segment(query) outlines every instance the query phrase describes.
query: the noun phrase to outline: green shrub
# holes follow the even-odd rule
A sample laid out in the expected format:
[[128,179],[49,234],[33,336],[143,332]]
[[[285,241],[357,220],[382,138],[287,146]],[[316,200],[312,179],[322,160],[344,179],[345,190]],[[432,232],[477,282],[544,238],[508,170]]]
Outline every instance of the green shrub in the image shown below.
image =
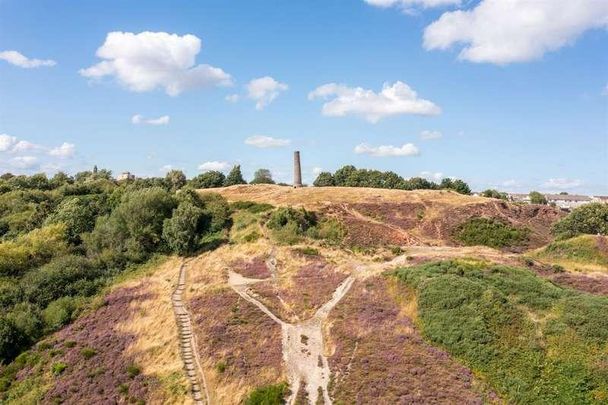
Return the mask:
[[542,194],[536,191],[533,191],[529,193],[530,203],[533,204],[537,204],[546,205],[547,201],[546,197]]
[[281,384],[269,385],[260,387],[251,392],[245,401],[245,405],[280,405],[284,403],[284,397],[289,393],[289,389],[287,383],[279,383]]
[[131,364],[127,367],[126,371],[129,378],[133,378],[141,374],[141,368],[135,364]]
[[275,239],[284,244],[290,245],[298,242],[306,233],[310,228],[316,225],[317,219],[314,213],[306,211],[304,208],[296,209],[289,207],[281,207],[272,212],[267,220],[266,225],[269,229],[273,231],[273,235]]
[[264,203],[258,203],[251,201],[237,201],[230,204],[231,208],[235,210],[246,210],[254,214],[265,212],[273,209],[275,207],[270,204]]
[[34,230],[12,241],[0,242],[0,276],[5,275],[20,275],[27,270],[48,262],[51,258],[62,255],[67,253],[68,247],[66,237],[66,228],[64,224],[56,224]]
[[90,262],[84,257],[80,256],[71,255],[57,258],[38,269],[28,272],[23,278],[21,282],[25,299],[42,307],[46,307],[50,302],[62,297],[69,296],[89,296],[97,292],[102,283],[99,279],[103,274],[101,270],[92,266]]
[[519,246],[523,245],[528,239],[529,230],[513,227],[508,224],[495,219],[489,218],[476,217],[470,219],[456,228],[454,234],[454,238],[458,241],[467,246],[472,246],[481,245],[495,248],[499,248]]
[[225,175],[218,171],[208,171],[197,176],[190,180],[189,185],[195,188],[215,188],[222,187],[226,179]]
[[56,362],[58,363],[53,363],[51,367],[51,372],[55,375],[59,375],[63,373],[67,368],[67,364],[66,364],[62,362]]
[[581,234],[604,235],[608,235],[608,204],[605,204],[597,202],[584,205],[574,209],[570,214],[556,223],[553,228],[553,232],[561,239],[572,237]]
[[11,360],[16,357],[27,344],[29,339],[18,329],[13,320],[4,316],[0,316],[0,363],[4,363]]
[[608,373],[605,367],[605,357],[599,356],[608,340],[608,298],[596,296],[559,288],[526,269],[480,263],[449,261],[421,265],[396,271],[395,275],[416,291],[418,312],[422,332],[431,342],[444,348],[477,372],[509,403],[594,403],[608,393]]
[[221,360],[223,361],[219,361],[216,365],[215,368],[218,373],[220,373],[220,374],[225,372],[227,366],[225,361]]
[[52,331],[57,330],[68,323],[73,319],[74,319],[83,305],[83,300],[71,297],[62,297],[50,303],[46,309],[43,312],[42,316],[47,330]]
[[308,256],[317,256],[320,254],[318,250],[315,248],[307,246],[307,247],[300,248],[296,248],[293,250],[297,253]]
[[86,347],[82,349],[81,349],[80,353],[83,358],[88,359],[92,358],[93,357],[97,354],[97,350],[96,350],[92,348]]
[[322,240],[332,245],[340,244],[344,239],[347,233],[346,227],[344,226],[342,222],[335,218],[323,218],[318,224],[309,229],[308,235],[314,238]]

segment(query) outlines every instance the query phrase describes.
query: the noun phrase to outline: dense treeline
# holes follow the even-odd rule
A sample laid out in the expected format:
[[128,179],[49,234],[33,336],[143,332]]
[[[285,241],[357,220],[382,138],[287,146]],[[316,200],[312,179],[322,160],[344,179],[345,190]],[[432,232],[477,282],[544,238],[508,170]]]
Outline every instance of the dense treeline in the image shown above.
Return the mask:
[[350,164],[337,170],[335,173],[325,172],[320,173],[312,185],[319,187],[337,186],[344,187],[364,187],[408,190],[431,189],[443,189],[452,190],[462,194],[471,194],[471,189],[464,181],[457,179],[444,178],[439,184],[420,177],[414,177],[406,179],[391,171],[384,172],[376,170],[358,169]]
[[225,238],[226,229],[230,224],[230,209],[228,203],[218,194],[196,194],[182,172],[170,171],[165,178],[138,179],[118,182],[113,179],[109,171],[95,169],[70,176],[60,173],[50,178],[43,174],[28,176],[15,176],[8,174],[0,176],[0,364],[8,362],[43,336],[70,322],[86,304],[87,298],[95,294],[117,275],[132,266],[145,262],[156,254],[176,253],[186,255],[202,249],[215,246]]

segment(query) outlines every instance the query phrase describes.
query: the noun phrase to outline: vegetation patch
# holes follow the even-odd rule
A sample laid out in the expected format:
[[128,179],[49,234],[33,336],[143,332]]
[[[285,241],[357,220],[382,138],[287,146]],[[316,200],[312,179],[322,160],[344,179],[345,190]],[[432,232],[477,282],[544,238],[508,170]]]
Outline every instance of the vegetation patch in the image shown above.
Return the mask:
[[567,264],[572,264],[567,267],[576,267],[576,265],[596,265],[600,268],[608,269],[608,238],[603,236],[582,235],[568,239],[555,241],[543,248],[535,252],[533,256],[537,258],[550,263]]
[[472,372],[459,364],[444,351],[432,346],[424,341],[410,315],[415,309],[414,295],[401,283],[385,277],[376,277],[354,285],[349,293],[332,312],[329,319],[331,323],[330,338],[336,352],[328,359],[332,374],[330,393],[336,403],[346,404],[355,402],[363,404],[379,403],[386,404],[409,403],[460,403],[473,404],[482,402],[483,393],[477,392]]
[[553,226],[553,231],[559,239],[564,239],[582,234],[601,235],[608,236],[608,204],[597,202],[584,205],[575,209],[568,215]]
[[529,229],[516,228],[504,222],[491,218],[477,217],[470,219],[457,227],[454,233],[454,238],[461,243],[467,246],[474,246],[481,245],[496,248],[516,247],[525,244],[528,240]]
[[284,399],[289,392],[288,384],[284,382],[278,384],[262,386],[251,392],[244,402],[247,405],[280,405],[284,404]]
[[418,314],[424,336],[432,342],[444,348],[482,374],[498,393],[514,403],[595,403],[605,402],[608,398],[608,355],[606,343],[608,339],[608,317],[600,314],[608,312],[608,299],[558,287],[526,269],[472,262],[447,261],[427,264],[396,271],[395,276],[416,291],[418,303]]

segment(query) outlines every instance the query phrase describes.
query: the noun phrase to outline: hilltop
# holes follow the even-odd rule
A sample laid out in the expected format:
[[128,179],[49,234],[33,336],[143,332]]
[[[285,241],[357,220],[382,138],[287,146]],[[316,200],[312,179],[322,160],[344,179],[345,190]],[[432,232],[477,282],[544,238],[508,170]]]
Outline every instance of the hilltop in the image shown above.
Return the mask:
[[[4,379],[12,382],[3,390],[7,403],[61,402],[186,403],[253,404],[354,403],[529,403],[540,399],[545,402],[604,403],[608,398],[608,323],[608,274],[557,265],[574,246],[589,246],[576,260],[602,267],[606,240],[588,236],[555,242],[550,229],[565,214],[548,206],[510,204],[500,200],[468,196],[448,191],[411,191],[331,187],[298,189],[272,185],[246,185],[198,191],[205,201],[217,201],[217,193],[230,202],[229,224],[218,239],[189,257],[163,257],[130,274],[99,295],[76,321],[44,339],[1,371]],[[579,241],[598,241],[594,246]]]

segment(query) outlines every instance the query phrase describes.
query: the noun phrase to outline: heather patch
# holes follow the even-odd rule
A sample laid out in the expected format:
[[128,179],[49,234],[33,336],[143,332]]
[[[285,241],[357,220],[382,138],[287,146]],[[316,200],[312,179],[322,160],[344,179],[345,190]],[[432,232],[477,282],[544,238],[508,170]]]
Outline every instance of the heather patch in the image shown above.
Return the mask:
[[261,257],[255,257],[249,261],[241,260],[235,262],[230,264],[230,268],[234,271],[240,274],[245,277],[250,278],[263,279],[267,278],[271,276],[271,274],[266,263],[265,259]]
[[[412,320],[406,316],[398,300],[391,293],[390,280],[376,278],[358,282],[330,316],[330,337],[335,349],[329,360],[332,376],[331,392],[336,403],[426,403],[449,404],[455,403],[482,404],[482,396],[474,389],[474,379],[470,370],[456,363],[447,352],[433,347],[426,343],[417,331]],[[409,297],[402,295],[398,298],[403,301]],[[409,294],[403,289],[399,289],[401,294]]]
[[[197,338],[200,357],[213,366],[216,377],[215,392],[226,392],[227,398],[234,400],[240,395],[245,395],[244,388],[261,386],[278,383],[282,374],[281,328],[255,306],[241,298],[231,289],[225,288],[191,298],[189,304],[195,333]],[[221,364],[222,373],[218,373],[217,364]],[[239,386],[236,390],[226,388]]]

